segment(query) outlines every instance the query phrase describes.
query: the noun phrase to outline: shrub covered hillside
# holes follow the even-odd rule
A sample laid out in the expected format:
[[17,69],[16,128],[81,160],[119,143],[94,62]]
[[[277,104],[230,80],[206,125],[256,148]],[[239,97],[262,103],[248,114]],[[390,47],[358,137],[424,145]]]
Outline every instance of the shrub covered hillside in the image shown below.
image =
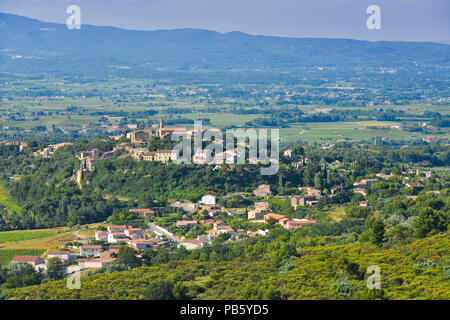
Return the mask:
[[[9,292],[9,299],[144,299],[148,297],[196,299],[450,299],[450,259],[449,255],[450,241],[448,232],[415,241],[409,244],[380,247],[367,242],[361,243],[345,243],[339,244],[330,238],[303,238],[278,230],[273,230],[269,236],[270,240],[263,243],[257,239],[247,240],[235,245],[230,252],[241,251],[242,255],[228,260],[215,257],[217,251],[205,249],[198,249],[198,255],[192,254],[182,259],[151,267],[141,267],[133,270],[107,273],[101,272],[82,277],[80,290],[68,289],[65,280],[48,282],[40,285],[14,289]],[[367,275],[366,270],[369,265],[377,265],[381,271],[382,290],[370,290],[366,288]]]

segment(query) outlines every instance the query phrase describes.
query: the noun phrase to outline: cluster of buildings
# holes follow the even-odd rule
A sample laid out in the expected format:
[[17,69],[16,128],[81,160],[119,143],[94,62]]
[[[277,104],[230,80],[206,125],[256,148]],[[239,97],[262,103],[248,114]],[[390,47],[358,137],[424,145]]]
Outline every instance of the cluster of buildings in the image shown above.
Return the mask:
[[[296,195],[291,197],[291,205],[295,210],[298,206],[313,205],[317,204],[321,196],[321,191],[312,187],[299,187],[299,190],[305,194],[301,195]],[[248,219],[262,218],[266,213],[269,213],[268,202],[256,202],[254,205],[256,208],[248,212]],[[257,189],[253,190],[253,194],[258,197],[266,197],[271,195],[272,193],[269,185],[263,184],[258,187]],[[337,186],[333,188],[333,193],[341,187]]]
[[263,185],[258,186],[258,188],[254,190],[253,189],[253,194],[258,197],[266,197],[271,195],[272,193],[270,189],[270,185],[265,184],[261,184]]
[[113,157],[115,150],[107,152],[102,152],[97,149],[93,149],[90,151],[85,151],[81,152],[81,154],[79,158],[80,162],[80,169],[78,169],[72,179],[78,184],[81,189],[82,183],[83,174],[87,171],[92,171],[96,163],[100,159],[110,159]]
[[181,208],[184,212],[192,214],[197,210],[210,216],[213,217],[223,212],[221,208],[217,206],[216,201],[216,196],[208,194],[202,197],[199,201],[195,203],[191,202],[181,202],[179,201],[171,203],[171,206],[175,208]]
[[206,234],[199,235],[195,240],[183,240],[179,243],[189,250],[204,246],[207,243],[212,242],[216,238],[222,234],[229,234],[231,238],[235,239],[241,237],[245,235],[250,236],[250,232],[246,232],[245,230],[232,228],[228,225],[222,220],[209,219],[205,219],[200,221],[190,220],[177,221],[176,225],[178,229],[179,228],[186,228],[195,226],[200,224],[201,225],[208,227],[212,226],[212,228],[207,231]]
[[295,210],[298,206],[313,205],[317,204],[318,202],[318,200],[316,196],[307,194],[308,195],[297,195],[292,197],[291,200],[291,205],[294,209]]
[[[13,257],[10,263],[17,263],[21,262],[30,264],[37,270],[41,269],[46,270],[48,261],[53,258],[58,258],[64,263],[71,262],[77,260],[79,256],[73,253],[68,250],[49,250],[47,253],[47,260],[42,259],[41,256],[21,256],[21,255]],[[84,253],[81,248],[81,254]]]
[[[178,153],[171,150],[166,150],[148,151],[147,148],[150,137],[154,136],[160,139],[175,133],[181,136],[190,137],[197,133],[201,132],[202,134],[207,131],[217,133],[215,142],[224,142],[222,138],[216,138],[220,135],[221,130],[217,128],[202,129],[198,132],[197,129],[190,129],[175,127],[168,128],[164,126],[164,121],[160,120],[159,129],[154,128],[137,130],[127,133],[126,137],[130,139],[132,147],[131,148],[127,148],[129,152],[119,157],[121,158],[132,157],[138,160],[149,161],[156,161],[165,163],[178,160]],[[240,152],[239,148],[235,148],[232,150],[227,150],[223,152],[217,153],[212,156],[210,150],[198,150],[192,154],[192,162],[196,164],[222,164],[226,161],[228,163],[237,163],[241,157],[246,156]],[[252,158],[248,159],[249,163],[256,164],[259,159]],[[248,147],[248,144],[244,143],[238,143],[242,147]],[[117,139],[121,137],[113,137]]]
[[37,271],[39,267],[45,269],[45,263],[43,259],[39,256],[14,256],[12,260],[11,259],[11,264],[16,263],[27,263],[33,266]]
[[375,178],[371,179],[364,179],[358,182],[355,182],[353,185],[353,191],[356,193],[358,193],[364,196],[364,197],[367,196],[367,189],[368,189],[374,184],[379,182],[379,180]]
[[[154,161],[166,163],[170,161],[174,161],[178,160],[178,151],[169,150],[165,150],[149,151],[145,149],[141,148],[133,148],[127,153],[118,157],[123,158],[131,157],[139,161]],[[211,150],[200,150],[195,152],[192,156],[192,163],[203,165],[206,164],[222,164],[226,161],[234,163],[237,163],[241,156],[236,148],[231,151],[228,150],[211,156]],[[259,161],[256,159],[249,159],[249,163],[255,164]]]
[[188,132],[187,128],[183,128],[171,127],[173,128],[166,127],[162,119],[159,124],[159,129],[157,129],[157,125],[149,129],[136,130],[132,132],[127,133],[126,137],[131,141],[132,145],[147,145],[151,136],[154,136],[159,138],[163,138],[170,135],[176,131],[183,134]]
[[49,156],[54,154],[54,152],[60,148],[70,145],[73,145],[73,143],[68,142],[64,142],[62,143],[49,145],[41,150],[37,151],[37,154],[41,155],[43,157],[49,157]]
[[[426,181],[432,177],[434,171],[428,170],[412,169],[408,169],[402,173],[402,182],[405,187],[413,188],[414,192],[420,192],[425,186]],[[375,183],[380,181],[377,179],[364,179],[354,184],[354,192],[362,194],[363,196],[367,196],[366,190]],[[376,176],[383,180],[388,180],[396,175],[391,174],[377,173]],[[371,205],[368,200],[364,200],[360,202],[360,207],[367,207]],[[426,193],[431,193],[440,196],[440,190],[431,190]],[[415,200],[417,197],[417,195],[408,195],[407,198]],[[440,180],[436,177],[436,181]]]
[[107,250],[103,250],[103,245],[84,245],[80,246],[80,254],[77,260],[79,269],[90,268],[102,268],[112,263],[116,258],[119,251],[120,247],[125,246],[131,247],[137,253],[150,248],[158,248],[160,243],[162,240],[159,238],[144,238],[144,230],[124,225],[114,225],[108,227],[108,232],[99,231],[95,235],[95,239],[98,241],[103,241],[110,244]]
[[[71,263],[66,269],[66,273],[72,273],[74,266],[80,269],[91,268],[100,268],[112,263],[115,259],[121,246],[127,246],[133,248],[137,253],[152,248],[158,248],[162,240],[159,238],[154,238],[144,237],[149,235],[144,230],[125,225],[114,225],[108,226],[107,231],[97,231],[95,234],[95,240],[104,242],[110,245],[104,246],[97,244],[87,244],[79,246],[79,254],[66,250],[51,250],[47,252],[47,256],[45,261],[41,256],[14,256],[11,263],[25,262],[31,265],[37,270],[46,270],[49,260],[53,258],[58,258],[64,263]],[[104,247],[109,249],[104,251]]]
[[[100,159],[110,159],[118,149],[125,149],[129,152],[118,157],[123,158],[132,157],[138,160],[151,161],[156,161],[166,163],[170,161],[175,161],[177,158],[177,153],[170,150],[158,150],[150,153],[147,149],[150,137],[153,136],[161,138],[171,134],[176,131],[181,133],[188,132],[185,128],[165,128],[163,119],[161,121],[158,129],[154,128],[148,129],[137,130],[127,133],[126,136],[131,142],[131,147],[127,146],[127,143],[122,143],[115,147],[112,151],[106,152],[101,152],[96,149],[82,152],[79,158],[81,162],[80,171],[91,171],[94,167],[96,162]],[[76,181],[77,180],[81,179],[82,172],[77,173]],[[119,140],[123,135],[111,137],[111,138]]]
[[209,220],[203,220],[201,223],[206,226],[211,225],[212,223],[213,228],[207,231],[207,234],[204,236],[198,236],[198,240],[212,241],[215,238],[222,234],[226,233],[230,235],[231,237],[235,236],[237,237],[246,233],[242,230],[237,230],[233,228],[228,225],[222,220],[212,220],[212,222],[209,218]]
[[291,199],[291,204],[294,208],[295,210],[298,206],[313,205],[317,204],[319,200],[322,195],[321,191],[312,187],[299,187],[298,189],[302,192],[307,194],[295,196],[294,195]]
[[[27,263],[33,266],[37,271],[42,270],[46,270],[48,265],[48,261],[53,258],[58,258],[61,262],[65,263],[69,263],[74,261],[78,262],[77,266],[81,269],[88,268],[98,268],[103,267],[110,263],[114,262],[114,258],[99,258],[102,249],[101,246],[91,245],[80,246],[80,254],[78,255],[73,253],[68,250],[52,251],[47,251],[47,260],[44,261],[40,256],[16,256],[11,260],[11,264],[16,263]],[[66,273],[70,273],[72,268],[70,266],[66,268]],[[87,257],[89,258],[82,258]]]
[[255,202],[254,205],[254,209],[247,212],[247,218],[250,219],[255,219],[264,217],[265,214],[272,213],[272,211],[269,207],[269,203],[264,201],[265,202]]
[[[429,170],[409,169],[402,173],[403,179],[402,178],[403,184],[407,187],[412,188],[416,190],[424,189],[424,184],[427,180],[433,176],[433,172]],[[395,176],[393,174],[377,173],[376,176],[377,178],[366,179],[362,179],[362,180],[353,184],[353,190],[355,193],[359,193],[365,197],[367,194],[367,190],[374,184],[380,182],[380,180],[387,180]],[[408,175],[414,175],[413,179],[418,181],[412,181]],[[361,206],[367,206],[370,204],[365,204],[367,203],[362,201]]]
[[[223,220],[207,219],[201,221],[193,220],[185,220],[177,221],[176,227],[180,229],[185,228],[190,228],[198,225],[202,225],[207,227],[212,226],[205,234],[200,235],[194,240],[184,240],[180,243],[188,249],[192,249],[203,246],[204,244],[212,241],[222,234],[229,234],[232,239],[236,239],[243,236],[252,237],[258,235],[265,235],[267,231],[261,230],[254,232],[247,231],[240,229],[233,228],[225,223]],[[254,210],[248,212],[248,219],[264,218],[261,222],[267,223],[270,218],[274,218],[276,224],[278,224],[289,230],[297,229],[307,224],[317,223],[315,220],[299,219],[295,219],[273,213],[268,207],[268,202],[256,202]]]
[[[302,195],[295,195],[291,197],[291,205],[295,210],[298,206],[313,205],[317,204],[322,196],[322,192],[319,190],[312,187],[301,187],[297,188],[302,192]],[[416,181],[410,181],[410,177],[405,175],[414,175],[413,180],[418,180],[423,182],[432,177],[433,172],[429,170],[409,169],[403,173],[403,184],[408,187],[419,190],[424,188],[424,184]],[[366,197],[369,188],[382,180],[387,180],[395,176],[393,174],[377,173],[376,178],[364,179],[353,184],[353,191]],[[262,218],[265,214],[270,213],[267,202],[256,202],[254,205],[256,208],[248,212],[248,219],[253,219]],[[270,186],[266,185],[261,185],[253,191],[253,194],[259,197],[266,197],[271,195]],[[333,197],[337,191],[341,189],[341,186],[336,185],[330,188],[330,192],[329,197]],[[369,202],[365,200],[360,202],[360,206],[365,207],[370,206]],[[430,191],[437,195],[439,191]],[[408,196],[411,198],[415,198],[415,196]]]
[[403,175],[408,175],[419,176],[418,179],[424,181],[427,179],[431,178],[432,174],[433,176],[433,171],[427,170],[413,169],[409,169],[405,172],[402,172]]
[[130,209],[129,212],[134,214],[140,218],[143,218],[160,216],[160,212],[159,210],[145,209]]
[[[199,132],[195,129],[189,129],[177,127],[165,127],[163,119],[158,125],[154,124],[152,128],[135,130],[126,134],[126,138],[130,140],[131,146],[124,142],[115,147],[112,151],[103,154],[95,150],[87,151],[82,153],[80,159],[82,161],[81,168],[85,170],[91,171],[98,159],[109,159],[118,149],[125,149],[126,153],[119,156],[120,159],[131,157],[139,161],[144,161],[161,162],[165,163],[178,160],[178,151],[168,150],[163,150],[149,151],[148,148],[150,137],[156,137],[161,139],[174,133],[183,136],[192,136]],[[242,147],[249,147],[248,143],[238,142],[239,147],[213,154],[212,156],[211,150],[198,150],[193,153],[191,159],[194,164],[222,164],[225,162],[231,164],[238,163],[245,154]],[[201,133],[215,131],[218,133],[214,141],[223,143],[223,138],[217,138],[220,134],[221,130],[217,128],[210,128],[208,129],[201,129]],[[259,162],[259,158],[250,157],[247,163],[256,164]],[[293,156],[293,150],[288,150],[284,153],[288,158]],[[120,140],[124,135],[110,136],[111,139]],[[78,176],[83,174],[78,172],[75,181],[80,180]],[[306,158],[302,160],[305,163],[310,159]]]
[[19,146],[19,151],[22,151],[26,148],[28,148],[28,144],[26,142],[18,141],[13,142],[9,142],[5,140],[4,140],[0,143],[6,146]]
[[91,171],[95,165],[96,162],[100,159],[110,159],[113,157],[115,150],[107,152],[102,152],[97,149],[93,149],[90,151],[85,151],[81,152],[81,154],[79,158],[81,162],[80,168],[86,170]]
[[269,213],[265,215],[264,216],[264,223],[269,223],[270,219],[274,219],[275,223],[275,224],[280,225],[284,228],[290,230],[296,229],[301,227],[307,224],[315,224],[316,222],[315,220],[299,219],[295,219],[281,215],[273,213]]
[[301,160],[290,163],[292,164],[290,165],[296,168],[302,167],[309,163],[310,159],[307,157],[303,157]]
[[125,243],[129,246],[138,251],[145,250],[152,248],[157,248],[161,239],[157,238],[145,238],[146,232],[142,229],[138,228],[134,228],[130,226],[124,225],[113,225],[107,227],[107,231],[97,231],[95,234],[95,240],[99,241],[103,241],[112,244]]
[[131,153],[125,154],[119,157],[120,158],[132,157],[140,161],[154,161],[166,163],[177,160],[177,152],[175,152],[171,150],[162,150],[152,151],[154,152],[148,151],[137,150]]

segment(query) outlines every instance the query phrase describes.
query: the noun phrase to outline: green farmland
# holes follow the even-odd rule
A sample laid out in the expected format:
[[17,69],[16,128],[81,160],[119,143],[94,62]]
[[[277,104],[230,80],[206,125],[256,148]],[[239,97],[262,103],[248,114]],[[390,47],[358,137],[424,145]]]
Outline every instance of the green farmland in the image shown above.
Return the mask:
[[0,243],[27,240],[33,239],[44,238],[57,233],[60,231],[56,230],[38,230],[36,231],[16,231],[4,232],[0,232]]
[[18,249],[8,250],[2,249],[4,250],[0,250],[0,264],[1,266],[8,265],[12,259],[16,256],[40,256],[47,250],[41,249]]

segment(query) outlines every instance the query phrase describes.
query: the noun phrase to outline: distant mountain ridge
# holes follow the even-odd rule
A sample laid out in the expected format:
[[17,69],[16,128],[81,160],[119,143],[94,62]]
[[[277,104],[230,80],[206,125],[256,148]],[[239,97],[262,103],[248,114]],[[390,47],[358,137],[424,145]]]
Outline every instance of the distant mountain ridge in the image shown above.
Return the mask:
[[70,30],[63,24],[50,23],[11,14],[0,13],[0,71],[22,71],[29,70],[42,71],[76,67],[78,70],[98,68],[132,67],[177,70],[254,70],[277,71],[297,71],[314,66],[352,68],[386,67],[397,68],[403,66],[432,66],[447,67],[450,63],[450,45],[439,43],[401,42],[374,42],[345,39],[305,38],[288,38],[268,36],[254,36],[239,32],[222,33],[197,29],[185,29],[146,31],[137,31],[88,25],[82,25],[81,30]]

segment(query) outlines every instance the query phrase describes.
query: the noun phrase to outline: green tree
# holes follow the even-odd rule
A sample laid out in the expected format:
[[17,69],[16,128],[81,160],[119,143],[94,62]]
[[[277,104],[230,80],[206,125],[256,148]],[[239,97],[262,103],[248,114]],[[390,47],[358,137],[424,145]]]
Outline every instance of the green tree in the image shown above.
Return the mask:
[[291,256],[295,256],[297,253],[296,249],[294,245],[289,243],[287,244],[283,243],[281,247],[276,252],[273,257],[272,262],[275,267],[280,267],[285,263],[289,263],[286,261],[285,260],[290,258]]
[[119,250],[117,258],[115,261],[116,264],[122,264],[127,266],[131,268],[135,268],[140,266],[141,265],[141,261],[136,257],[134,249],[130,247],[126,246],[122,246]]
[[48,260],[47,269],[47,274],[50,279],[55,280],[59,280],[64,278],[64,267],[62,261],[58,258],[55,257]]
[[449,218],[448,219],[449,213],[446,214],[441,211],[434,210],[430,207],[424,207],[419,213],[417,224],[417,233],[419,237],[425,237],[431,234],[435,234],[439,232],[445,232],[447,229]]
[[150,284],[144,293],[144,297],[149,300],[175,300],[175,297],[173,293],[173,288],[174,286],[172,281],[166,280],[158,280],[150,283]]
[[374,244],[379,245],[377,246],[381,245],[384,240],[385,229],[385,225],[384,224],[381,220],[377,219],[372,223],[370,241]]
[[281,295],[281,291],[277,289],[276,289],[272,286],[268,287],[265,294],[265,298],[269,300],[280,300],[282,299]]
[[267,221],[267,228],[270,229],[274,228],[274,227],[276,223],[276,219],[272,217],[270,217]]
[[20,262],[11,264],[7,273],[7,279],[4,285],[7,288],[15,288],[33,285],[40,284],[42,278],[40,273],[36,272],[33,266],[27,263]]
[[188,289],[186,285],[185,285],[181,282],[177,282],[174,286],[172,290],[175,299],[180,300],[187,300],[188,298]]

